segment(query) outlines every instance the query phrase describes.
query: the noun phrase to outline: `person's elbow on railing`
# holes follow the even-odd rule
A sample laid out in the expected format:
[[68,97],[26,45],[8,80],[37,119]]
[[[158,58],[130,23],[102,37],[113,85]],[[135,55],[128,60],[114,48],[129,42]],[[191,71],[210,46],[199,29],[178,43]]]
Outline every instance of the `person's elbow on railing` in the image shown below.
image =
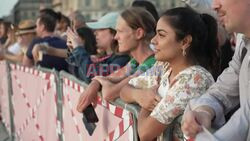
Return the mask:
[[123,87],[120,93],[120,96],[122,100],[128,103],[138,103],[141,107],[150,111],[152,111],[156,105],[160,100],[161,98],[160,96],[156,94],[151,92],[151,90],[157,91],[155,90],[158,89],[159,85],[154,86],[151,88],[139,89],[132,86],[128,84],[127,85]]
[[135,102],[136,101],[132,100],[132,97],[129,95],[128,94],[130,86],[131,87],[133,86],[131,86],[127,84],[128,85],[126,85],[121,89],[120,93],[120,97],[124,102],[129,103]]
[[107,101],[113,101],[117,98],[119,97],[119,93],[120,89],[121,86],[119,86],[120,84],[119,82],[117,83],[111,81],[108,77],[101,76],[97,76],[92,79],[93,80],[98,81],[102,87],[102,91],[101,91],[103,99]]
[[165,130],[167,126],[159,122],[154,118],[150,116],[151,112],[152,111],[145,110],[147,109],[142,108],[139,115],[138,120],[138,133],[140,140],[141,141],[152,141],[156,140],[157,136],[159,136]]

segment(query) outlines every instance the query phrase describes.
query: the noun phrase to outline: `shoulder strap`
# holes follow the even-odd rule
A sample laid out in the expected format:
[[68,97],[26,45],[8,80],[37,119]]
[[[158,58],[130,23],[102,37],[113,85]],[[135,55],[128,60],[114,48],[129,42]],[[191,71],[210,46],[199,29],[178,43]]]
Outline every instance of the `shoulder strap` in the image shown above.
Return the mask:
[[[225,118],[227,122],[231,117],[240,107],[240,102],[239,105],[238,103],[236,107],[235,107],[225,115]],[[244,47],[241,52],[241,56],[240,60],[241,62],[242,63],[247,53],[247,49]]]
[[240,57],[241,64],[243,62],[245,55],[246,57],[247,49],[244,47],[241,52],[241,59]]

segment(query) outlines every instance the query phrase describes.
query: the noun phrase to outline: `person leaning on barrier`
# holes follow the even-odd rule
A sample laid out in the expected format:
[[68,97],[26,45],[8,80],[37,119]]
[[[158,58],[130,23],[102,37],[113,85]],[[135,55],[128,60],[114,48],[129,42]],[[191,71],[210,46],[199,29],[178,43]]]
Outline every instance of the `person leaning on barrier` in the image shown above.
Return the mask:
[[150,68],[154,65],[155,61],[154,54],[150,47],[149,48],[150,41],[155,34],[154,30],[155,28],[155,21],[152,15],[144,9],[140,8],[128,8],[121,13],[118,20],[116,27],[117,32],[115,38],[119,44],[119,52],[126,52],[130,54],[132,58],[128,64],[124,67],[110,75],[106,77],[95,77],[81,96],[78,103],[77,108],[79,112],[83,111],[90,103],[95,102],[100,87],[102,87],[102,95],[105,100],[111,101],[119,97],[120,90],[133,76],[143,72]]
[[[81,80],[89,83],[96,73],[99,75],[99,73],[103,73],[108,74],[125,65],[129,60],[129,56],[125,54],[117,54],[112,48],[117,49],[117,44],[114,39],[115,33],[114,27],[116,23],[116,20],[119,14],[114,12],[107,14],[101,18],[99,22],[93,23],[88,23],[91,28],[95,29],[95,36],[89,28],[85,27],[79,28],[77,31],[79,36],[73,31],[69,28],[67,32],[67,43],[69,50],[70,48],[70,53],[67,54],[66,49],[57,49],[49,47],[43,44],[39,44],[33,51],[35,58],[39,58],[39,51],[44,50],[47,54],[61,57],[66,58],[69,65],[74,67],[73,74]],[[112,70],[104,70],[99,69],[99,66],[108,66],[108,65],[117,67]],[[98,52],[97,51],[96,47],[104,51],[105,52],[105,56],[94,55]]]
[[[88,53],[91,55],[93,55],[97,54],[97,50],[95,37],[93,32],[90,28],[86,27],[81,27],[83,28],[80,28],[76,31],[78,36],[79,44],[83,44],[83,45]],[[73,48],[73,46],[68,47],[68,49],[62,49],[54,48],[48,45],[44,44],[36,44],[33,50],[32,49],[32,53],[36,61],[38,61],[39,57],[39,51],[42,51],[47,54],[56,56],[64,58],[67,58],[70,52]]]
[[[17,35],[16,37],[15,33],[17,29],[18,28],[14,25],[10,23],[10,25],[7,31],[8,31],[7,34],[7,39],[4,45],[3,46],[0,56],[1,56],[5,59],[8,59],[6,58],[7,56],[9,60],[11,57],[10,58],[9,54],[15,56],[20,55],[22,51],[21,50],[21,46],[18,40],[17,39]],[[10,60],[13,61],[17,61],[17,60],[13,58],[15,60]]]
[[7,39],[4,45],[3,44],[3,48],[8,50],[9,52],[13,54],[17,54],[19,53],[21,49],[19,44],[17,43],[17,39],[15,35],[15,33],[17,29],[17,28],[14,24],[10,23],[6,24],[8,25],[9,24],[8,28],[7,29]]
[[[201,96],[214,82],[213,76],[211,75],[212,69],[215,69],[217,57],[216,55],[216,51],[218,44],[216,34],[217,36],[217,23],[214,18],[206,14],[200,14],[189,8],[174,8],[164,12],[157,24],[156,31],[156,35],[151,41],[155,46],[155,56],[157,63],[151,69],[154,70],[161,67],[161,72],[150,77],[150,70],[146,73],[132,79],[129,82],[120,92],[121,97],[125,102],[134,103],[139,103],[142,107],[138,119],[138,133],[141,141],[152,140],[157,137],[158,140],[163,140],[163,132],[178,116],[182,114],[189,100]],[[174,130],[174,140],[184,140],[180,129],[180,123],[176,123]]]
[[[17,28],[17,30],[15,34],[17,37],[17,43],[20,47],[20,50],[19,48],[15,48],[13,47],[6,50],[5,53],[2,54],[4,59],[14,62],[19,63],[21,63],[24,55],[25,55],[28,47],[34,38],[36,37],[35,28],[36,27],[34,22],[31,20],[24,20],[20,22]],[[17,52],[16,53],[16,54],[13,53]]]
[[[89,55],[96,55],[97,53],[96,41],[95,36],[93,32],[90,28],[86,27],[83,27],[76,30],[77,34],[76,36],[79,43],[83,45],[80,47],[84,47],[86,51]],[[68,46],[68,49],[62,49],[54,48],[50,46],[47,44],[36,44],[33,49],[32,52],[35,62],[39,61],[39,57],[41,53],[59,57],[64,58],[68,58],[66,57],[70,56],[72,50],[74,46]],[[79,78],[78,72],[78,68],[73,65],[68,65],[69,68],[68,69],[70,73]]]
[[[243,141],[250,140],[249,119],[250,112],[249,107],[250,95],[249,97],[250,89],[250,74],[249,76],[250,68],[249,64],[250,62],[250,51],[249,53],[250,45],[250,25],[250,0],[237,0],[239,1],[229,0],[225,1],[221,0],[214,0],[212,5],[213,9],[217,12],[219,20],[223,23],[228,32],[232,32],[241,33],[245,35],[239,40],[241,40],[236,46],[234,55],[230,63],[228,68],[220,75],[216,83],[210,87],[208,91],[203,96],[198,99],[194,100],[190,102],[190,106],[186,110],[183,119],[182,130],[185,135],[192,138],[196,137],[202,131],[202,127],[210,128],[211,126],[216,129],[218,129],[213,135],[213,140],[224,141]],[[226,124],[224,115],[236,107],[240,102],[240,107],[232,116]],[[206,141],[208,138],[201,136],[196,140]]]
[[186,4],[187,7],[191,7],[192,8],[199,13],[205,13],[210,15],[217,19],[217,20],[218,22],[218,36],[217,34],[219,44],[217,54],[219,54],[220,61],[218,61],[218,65],[219,69],[214,71],[218,72],[217,73],[214,77],[214,78],[216,81],[218,77],[223,71],[225,69],[228,67],[228,64],[231,60],[233,56],[234,52],[234,44],[233,46],[230,42],[230,33],[227,32],[223,26],[223,23],[220,23],[220,22],[217,18],[216,13],[212,8],[211,3],[212,5],[212,0],[179,0]]
[[56,20],[53,15],[47,14],[41,14],[38,18],[36,22],[36,33],[38,38],[33,40],[31,44],[29,46],[25,56],[23,58],[23,65],[30,67],[34,66],[35,64],[36,63],[42,67],[49,68],[54,68],[59,71],[62,70],[68,71],[67,70],[67,62],[62,58],[45,54],[40,55],[43,57],[37,62],[35,62],[33,57],[32,52],[33,49],[36,44],[44,43],[48,44],[52,47],[62,49],[67,49],[66,42],[60,38],[56,37],[54,34],[54,32],[56,24]]
[[71,53],[67,59],[67,62],[72,65],[78,67],[78,73],[79,79],[83,80],[84,82],[89,83],[91,82],[93,77],[98,76],[106,76],[126,65],[130,58],[126,52],[121,52],[123,51],[118,52],[118,44],[114,37],[116,33],[115,28],[116,22],[119,15],[119,13],[115,12],[110,12],[105,15],[98,20],[97,22],[93,22],[87,23],[88,27],[89,27],[94,30],[97,43],[97,51],[100,50],[104,53],[103,54],[99,56],[90,56],[83,47],[80,46],[83,44],[79,44],[76,37],[74,32],[71,30],[68,31],[67,37],[68,39],[67,44],[74,47],[74,48]]

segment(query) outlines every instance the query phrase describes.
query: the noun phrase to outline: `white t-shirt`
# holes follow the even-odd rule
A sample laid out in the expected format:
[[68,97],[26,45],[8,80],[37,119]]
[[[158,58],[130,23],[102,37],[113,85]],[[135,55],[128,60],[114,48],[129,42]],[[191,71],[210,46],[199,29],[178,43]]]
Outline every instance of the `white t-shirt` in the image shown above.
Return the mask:
[[11,54],[17,55],[21,53],[21,47],[17,42],[14,44],[10,45],[10,47],[8,47],[8,52],[13,53]]

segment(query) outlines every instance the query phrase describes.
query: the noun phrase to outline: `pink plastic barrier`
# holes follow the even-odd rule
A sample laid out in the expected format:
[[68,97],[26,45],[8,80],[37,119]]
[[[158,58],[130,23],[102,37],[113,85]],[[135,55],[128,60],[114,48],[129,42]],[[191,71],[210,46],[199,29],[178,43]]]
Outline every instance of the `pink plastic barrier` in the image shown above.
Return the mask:
[[10,118],[9,107],[8,90],[8,77],[6,67],[6,62],[4,61],[0,61],[0,106],[1,110],[0,108],[1,113],[0,113],[2,117],[2,120],[6,127],[10,134]]
[[22,66],[16,65],[11,64],[11,70],[12,68],[11,74],[12,80],[13,94],[12,98],[14,113],[14,123],[16,136],[17,140],[28,141],[57,141],[58,139],[57,125],[59,124],[57,116],[57,109],[56,102],[57,98],[56,95],[55,80],[55,76],[51,73],[45,73],[41,71],[35,70],[37,69],[27,68]]
[[115,106],[108,103],[104,101],[101,101],[100,96],[98,99],[97,106],[95,110],[100,121],[96,124],[97,126],[92,136],[89,135],[83,124],[82,119],[82,114],[78,113],[75,108],[78,101],[79,95],[85,90],[80,85],[64,77],[63,82],[63,95],[64,99],[63,108],[63,136],[65,141],[71,140],[76,141],[111,141],[115,140],[122,141],[133,141],[133,130],[132,125],[133,123],[131,113],[124,109]]

